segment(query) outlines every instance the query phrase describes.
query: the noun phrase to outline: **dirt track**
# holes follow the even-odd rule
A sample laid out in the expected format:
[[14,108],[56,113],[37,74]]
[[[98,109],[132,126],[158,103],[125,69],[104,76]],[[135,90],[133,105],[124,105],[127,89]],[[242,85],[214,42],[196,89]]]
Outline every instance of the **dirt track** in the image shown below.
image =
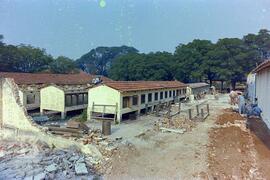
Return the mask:
[[105,179],[124,179],[128,178],[137,179],[141,178],[154,179],[191,179],[195,178],[204,179],[268,179],[270,176],[269,170],[270,164],[270,133],[260,120],[250,120],[247,126],[246,119],[242,117],[227,107],[229,107],[225,96],[216,101],[210,99],[211,115],[205,122],[199,122],[193,130],[182,135],[169,133],[160,133],[148,131],[145,136],[132,140],[133,148],[125,149],[121,149],[119,154],[114,158],[112,170],[110,174],[105,175]]
[[195,128],[191,131],[183,134],[163,133],[149,130],[143,137],[129,140],[133,143],[134,147],[130,149],[121,149],[119,155],[114,158],[113,167],[110,174],[105,175],[105,179],[122,179],[131,178],[136,179],[140,178],[161,179],[188,179],[197,177],[202,172],[207,172],[208,168],[207,167],[208,160],[207,145],[209,141],[208,131],[214,126],[214,123],[222,109],[227,106],[227,97],[224,97],[219,100],[210,99],[209,102],[211,103],[210,110],[212,112],[209,118],[204,122],[198,122]]

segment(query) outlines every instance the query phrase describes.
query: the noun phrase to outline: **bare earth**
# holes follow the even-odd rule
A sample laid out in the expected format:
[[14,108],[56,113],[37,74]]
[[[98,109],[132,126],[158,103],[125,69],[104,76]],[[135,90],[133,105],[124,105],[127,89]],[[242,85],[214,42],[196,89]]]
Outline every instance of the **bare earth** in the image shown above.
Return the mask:
[[[145,123],[144,118],[141,123],[136,123],[135,130],[129,129],[130,125],[126,125],[126,129],[122,131],[126,131],[129,137],[122,137],[133,143],[133,148],[123,148],[114,158],[111,172],[105,175],[105,179],[139,179],[143,178],[148,179],[269,179],[270,175],[269,171],[270,165],[270,133],[260,120],[249,120],[248,126],[246,119],[242,117],[237,113],[233,112],[228,103],[228,96],[222,94],[218,100],[209,98],[211,116],[207,118],[205,122],[198,122],[196,127],[191,131],[183,134],[165,133],[153,131],[150,126],[152,123]],[[135,133],[139,127],[146,134],[137,138]],[[120,129],[117,135],[122,134]]]

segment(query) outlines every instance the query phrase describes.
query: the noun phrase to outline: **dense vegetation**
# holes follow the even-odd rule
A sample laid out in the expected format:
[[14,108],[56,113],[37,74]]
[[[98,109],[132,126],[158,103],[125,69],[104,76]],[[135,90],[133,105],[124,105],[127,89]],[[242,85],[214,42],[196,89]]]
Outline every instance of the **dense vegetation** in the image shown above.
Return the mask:
[[54,59],[51,55],[47,54],[45,50],[37,48],[27,45],[21,45],[17,46],[11,45],[7,45],[3,43],[3,37],[4,36],[0,35],[0,71],[17,72],[28,72],[33,73],[38,72],[42,72],[47,71],[45,72],[60,73],[70,73],[76,71],[75,65],[74,61],[66,57],[62,56]]
[[211,85],[213,80],[217,80],[222,82],[230,82],[233,88],[235,86],[236,82],[243,81],[248,73],[259,63],[270,57],[270,31],[262,29],[258,34],[248,34],[241,39],[235,38],[229,38],[219,39],[216,43],[206,40],[199,40],[197,39],[187,44],[181,44],[178,46],[173,54],[165,52],[160,52],[145,54],[130,54],[117,58],[114,62],[109,72],[110,77],[116,80],[172,80],[176,79],[185,82],[195,82],[208,80]]
[[126,46],[116,47],[99,47],[90,51],[75,61],[66,57],[62,56],[54,58],[43,49],[36,48],[28,45],[19,45],[17,46],[4,44],[2,35],[0,35],[0,71],[29,72],[73,73],[81,69],[89,73],[105,75],[115,80],[172,80],[176,79],[185,82],[209,81],[212,85],[212,81],[217,80],[222,82],[229,82],[234,86],[236,82],[243,81],[248,73],[259,63],[270,57],[270,34],[268,30],[262,29],[256,34],[249,34],[240,39],[236,38],[226,38],[220,39],[215,43],[208,40],[202,40],[196,39],[189,43],[177,46],[174,53],[163,52],[147,53],[149,54],[140,53],[135,48]]

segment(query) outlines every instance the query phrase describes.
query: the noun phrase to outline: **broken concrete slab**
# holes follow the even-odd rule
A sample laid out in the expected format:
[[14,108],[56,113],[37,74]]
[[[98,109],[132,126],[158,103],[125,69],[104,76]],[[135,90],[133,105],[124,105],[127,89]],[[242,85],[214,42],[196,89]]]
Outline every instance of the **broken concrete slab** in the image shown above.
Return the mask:
[[75,166],[75,171],[76,175],[84,175],[88,174],[88,171],[85,163],[76,163]]
[[172,129],[168,128],[160,127],[160,130],[162,130],[162,132],[171,132],[175,133],[182,134],[187,130],[183,129]]
[[44,172],[42,172],[34,176],[33,180],[41,180],[45,179],[46,175],[46,173]]
[[45,168],[46,171],[49,172],[53,172],[57,171],[58,167],[57,169],[57,164],[54,163],[50,165]]

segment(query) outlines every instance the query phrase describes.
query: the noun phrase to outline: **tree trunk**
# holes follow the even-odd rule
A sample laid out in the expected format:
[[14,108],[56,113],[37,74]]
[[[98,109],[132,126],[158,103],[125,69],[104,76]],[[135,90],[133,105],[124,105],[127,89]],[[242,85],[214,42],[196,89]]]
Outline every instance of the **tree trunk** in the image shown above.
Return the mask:
[[210,87],[211,87],[213,82],[212,83],[212,79],[209,79],[210,83]]
[[236,81],[234,80],[232,80],[231,83],[232,90],[235,90],[236,85]]
[[221,84],[221,91],[223,91],[224,87],[224,81],[222,79]]

